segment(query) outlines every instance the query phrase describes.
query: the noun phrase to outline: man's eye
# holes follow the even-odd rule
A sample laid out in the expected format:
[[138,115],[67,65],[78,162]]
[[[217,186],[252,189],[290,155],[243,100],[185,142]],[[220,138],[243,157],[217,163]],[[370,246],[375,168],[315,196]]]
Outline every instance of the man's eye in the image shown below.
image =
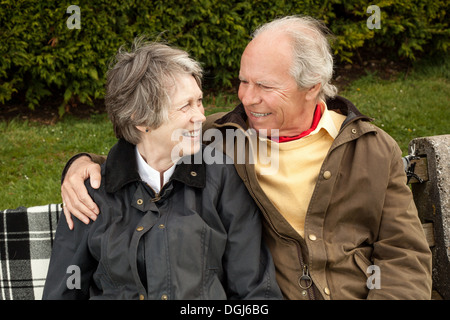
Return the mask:
[[185,112],[189,110],[190,105],[188,104],[186,105],[185,105],[178,109],[181,111]]

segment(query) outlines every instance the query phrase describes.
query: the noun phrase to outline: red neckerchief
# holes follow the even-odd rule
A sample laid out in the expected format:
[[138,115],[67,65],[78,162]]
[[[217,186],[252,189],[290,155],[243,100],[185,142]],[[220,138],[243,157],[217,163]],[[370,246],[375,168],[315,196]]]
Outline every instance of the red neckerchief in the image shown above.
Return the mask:
[[290,136],[292,137],[285,136],[275,137],[271,140],[273,140],[279,143],[287,142],[300,139],[301,138],[306,136],[317,128],[319,122],[321,118],[321,109],[319,105],[317,105],[314,113],[312,125],[309,129],[303,132],[296,136]]

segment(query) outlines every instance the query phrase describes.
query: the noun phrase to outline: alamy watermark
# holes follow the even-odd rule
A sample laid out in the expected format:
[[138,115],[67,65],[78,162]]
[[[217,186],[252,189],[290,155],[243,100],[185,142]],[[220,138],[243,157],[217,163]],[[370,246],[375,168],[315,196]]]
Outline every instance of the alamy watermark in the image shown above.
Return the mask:
[[65,12],[72,15],[67,19],[66,24],[69,29],[81,29],[81,14],[80,7],[76,5],[70,5]]
[[[222,164],[226,163],[233,164],[259,164],[260,174],[265,175],[276,174],[279,167],[279,151],[278,144],[271,141],[269,137],[276,137],[280,134],[278,129],[269,131],[264,129],[257,131],[254,129],[249,129],[245,131],[238,129],[224,129],[225,133],[221,130],[215,128],[211,128],[200,134],[200,140],[207,145],[203,151],[195,153],[192,157],[185,157],[181,159],[181,163],[188,163],[201,164],[202,162],[206,164]],[[189,144],[191,138],[184,135],[186,129],[177,129],[172,134],[171,138],[173,142],[180,142],[171,150],[171,156],[173,163],[180,163],[180,152],[185,144]],[[201,130],[201,124],[194,124],[194,131]],[[230,158],[224,158],[222,153],[224,153]]]
[[368,28],[372,30],[375,29],[381,29],[381,12],[380,8],[376,5],[371,5],[367,8],[366,13],[371,14],[371,15],[367,20],[366,24]]
[[[66,285],[69,290],[77,289],[81,289],[81,271],[79,266],[75,265],[71,265],[67,267],[66,273],[70,274],[66,281]],[[366,285],[369,290],[376,289],[381,289],[381,271],[379,266],[375,265],[369,265],[366,272],[372,274],[367,278]]]
[[67,288],[71,290],[76,289],[81,289],[81,271],[79,266],[75,265],[71,265],[67,267],[66,273],[70,273],[71,275],[67,278],[66,283]]
[[[372,15],[367,19],[366,24],[369,29],[381,29],[381,11],[378,5],[371,5],[367,7],[366,13]],[[66,24],[69,29],[81,29],[81,11],[79,6],[75,5],[70,5],[65,12],[72,15],[67,19]]]
[[366,285],[369,290],[376,289],[381,289],[381,271],[379,266],[375,265],[369,265],[366,271],[366,273],[371,273],[366,282]]

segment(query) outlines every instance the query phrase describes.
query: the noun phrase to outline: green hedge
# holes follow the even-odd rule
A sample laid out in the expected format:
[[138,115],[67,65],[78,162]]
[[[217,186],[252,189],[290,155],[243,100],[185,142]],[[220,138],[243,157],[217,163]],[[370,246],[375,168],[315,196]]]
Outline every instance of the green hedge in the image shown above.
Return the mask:
[[[381,29],[369,29],[366,23],[371,14],[366,12],[369,5],[367,1],[357,0],[352,1],[340,0],[321,1],[315,0],[297,1],[270,0],[254,1],[219,0],[161,1],[123,1],[119,2],[94,0],[84,1],[22,0],[1,0],[0,5],[0,103],[4,104],[16,96],[23,95],[30,108],[36,108],[44,97],[64,97],[60,112],[64,112],[64,106],[71,103],[89,103],[104,96],[104,77],[109,61],[121,44],[129,44],[135,36],[145,34],[153,38],[160,38],[187,50],[202,63],[207,71],[206,83],[216,88],[230,87],[238,73],[240,57],[252,31],[260,24],[280,16],[295,14],[307,14],[323,20],[337,36],[332,47],[338,60],[351,61],[356,50],[363,47],[369,49],[381,48],[388,53],[400,58],[413,59],[425,52],[448,51],[449,42],[448,18],[446,12],[449,6],[449,1],[418,0],[382,1],[375,3],[381,10]],[[66,23],[72,13],[66,13],[67,8],[74,4],[80,7],[81,29],[69,29]]]

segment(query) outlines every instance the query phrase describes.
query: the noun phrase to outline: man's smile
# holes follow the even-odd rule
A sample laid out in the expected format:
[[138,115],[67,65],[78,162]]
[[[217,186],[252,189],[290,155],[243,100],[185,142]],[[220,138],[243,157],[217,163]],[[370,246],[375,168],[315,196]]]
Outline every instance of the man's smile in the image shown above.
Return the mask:
[[273,113],[262,113],[250,112],[252,116],[253,114],[253,116],[258,118],[260,117],[264,117],[269,115]]

